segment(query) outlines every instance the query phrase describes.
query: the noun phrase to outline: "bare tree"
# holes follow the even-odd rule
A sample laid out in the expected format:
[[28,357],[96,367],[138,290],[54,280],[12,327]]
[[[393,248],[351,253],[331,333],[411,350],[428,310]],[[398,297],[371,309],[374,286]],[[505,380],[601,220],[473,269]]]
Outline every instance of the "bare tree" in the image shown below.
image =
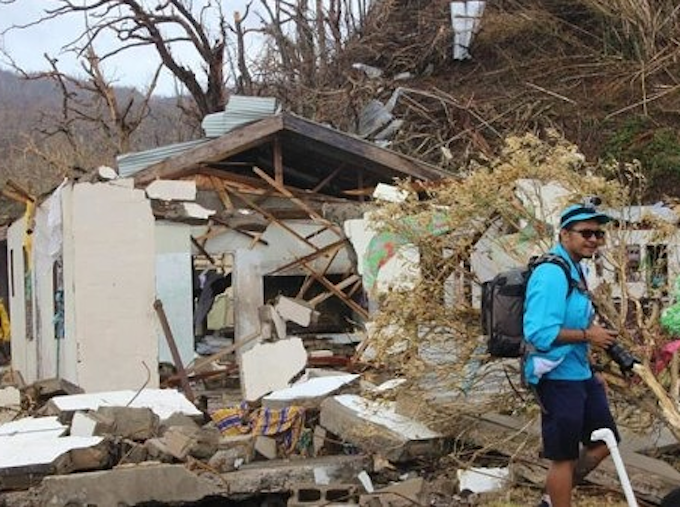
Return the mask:
[[268,41],[266,54],[260,61],[257,70],[261,85],[283,99],[292,110],[313,115],[314,95],[323,92],[325,88],[337,88],[341,83],[340,61],[338,57],[348,41],[357,35],[370,7],[370,1],[363,0],[270,0],[260,0],[260,16],[263,31]]
[[[65,47],[81,54],[106,35],[113,35],[120,44],[99,56],[100,63],[135,48],[152,46],[163,64],[186,89],[193,99],[199,117],[222,110],[227,100],[226,86],[224,73],[228,28],[221,2],[214,0],[205,0],[199,8],[190,0],[161,0],[153,5],[143,0],[53,0],[54,8],[46,8],[43,16],[26,25],[11,27],[15,29],[26,28],[55,19],[78,14],[86,16],[88,27]],[[197,63],[192,66],[180,60],[177,49],[191,49]],[[3,4],[17,3],[17,0],[2,0]]]

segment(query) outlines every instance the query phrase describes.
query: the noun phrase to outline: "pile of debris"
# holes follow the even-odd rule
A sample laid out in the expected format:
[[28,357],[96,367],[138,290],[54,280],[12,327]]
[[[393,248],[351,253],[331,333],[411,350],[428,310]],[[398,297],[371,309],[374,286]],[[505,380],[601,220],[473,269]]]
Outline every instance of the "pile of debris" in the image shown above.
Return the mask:
[[[252,401],[245,401],[240,387],[205,390],[198,381],[191,384],[205,408],[201,410],[175,389],[149,389],[88,393],[63,380],[52,379],[25,386],[16,372],[7,372],[0,393],[0,487],[5,506],[92,505],[102,506],[165,505],[208,505],[212,498],[236,502],[256,499],[296,507],[338,503],[363,506],[450,505],[484,504],[484,498],[518,481],[543,482],[547,461],[536,459],[539,439],[535,422],[489,413],[476,418],[464,417],[445,432],[436,431],[406,413],[410,404],[393,402],[404,379],[392,379],[377,385],[367,379],[375,379],[376,371],[357,373],[306,367],[304,360],[300,371],[293,373],[286,388],[268,391]],[[678,484],[680,474],[667,464],[643,454],[650,449],[678,447],[676,439],[664,431],[654,437],[632,439],[623,453],[638,498],[657,502]],[[612,464],[605,464],[589,479],[606,490],[616,483],[616,472]],[[259,347],[292,347],[286,338],[263,342]],[[280,363],[288,362],[287,350],[279,355]],[[475,458],[464,461],[470,450]]]

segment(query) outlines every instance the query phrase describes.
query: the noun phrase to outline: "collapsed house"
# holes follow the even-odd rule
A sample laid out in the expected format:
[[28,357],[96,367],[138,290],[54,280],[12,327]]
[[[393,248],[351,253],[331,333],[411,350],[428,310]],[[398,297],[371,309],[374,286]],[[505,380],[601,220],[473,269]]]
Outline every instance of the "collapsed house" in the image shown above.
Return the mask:
[[[206,138],[120,157],[117,177],[106,181],[65,182],[7,230],[12,326],[12,366],[29,382],[43,378],[61,377],[90,392],[158,385],[158,364],[189,364],[194,358],[196,346],[215,334],[237,343],[262,333],[262,306],[286,296],[313,310],[318,317],[291,329],[320,336],[351,333],[368,314],[353,248],[342,229],[343,221],[363,215],[362,205],[379,185],[401,177],[427,181],[445,177],[444,171],[363,140],[287,113],[278,113],[271,99],[232,98],[231,108],[205,119]],[[163,313],[170,327],[162,327]]]

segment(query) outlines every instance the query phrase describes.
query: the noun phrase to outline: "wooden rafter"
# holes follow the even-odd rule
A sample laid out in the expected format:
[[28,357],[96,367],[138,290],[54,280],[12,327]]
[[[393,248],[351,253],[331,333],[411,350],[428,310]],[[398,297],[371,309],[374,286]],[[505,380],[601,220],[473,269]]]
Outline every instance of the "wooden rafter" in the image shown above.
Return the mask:
[[322,223],[325,225],[337,235],[343,237],[342,232],[338,226],[321,216],[306,203],[292,194],[287,188],[270,177],[263,171],[257,167],[253,167],[254,172],[273,187],[279,192],[290,199],[295,204],[309,214],[309,216],[318,222]]
[[302,265],[305,262],[309,262],[323,255],[334,255],[335,250],[341,248],[347,241],[343,239],[318,249],[314,252],[303,257],[297,259],[268,273],[271,276],[285,271],[294,267]]
[[302,261],[302,264],[309,273],[318,281],[331,292],[338,297],[348,306],[364,318],[368,319],[369,317],[368,311],[359,305],[340,290],[331,282],[312,268],[308,263]]
[[299,233],[289,226],[258,205],[251,199],[240,193],[235,194],[253,209],[258,212],[266,218],[275,223],[311,248],[315,251],[319,251],[319,248],[299,234]]

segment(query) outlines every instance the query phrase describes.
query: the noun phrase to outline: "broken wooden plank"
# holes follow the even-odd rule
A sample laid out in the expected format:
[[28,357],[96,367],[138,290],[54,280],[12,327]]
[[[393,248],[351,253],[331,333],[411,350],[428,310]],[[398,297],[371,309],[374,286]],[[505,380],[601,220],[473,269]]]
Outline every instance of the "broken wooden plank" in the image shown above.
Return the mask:
[[368,319],[369,317],[368,311],[346,296],[343,292],[339,290],[329,281],[323,276],[319,274],[305,262],[301,264],[309,271],[311,275],[335,295],[341,299],[344,303],[364,318]]
[[269,276],[276,274],[298,266],[305,262],[311,261],[322,255],[330,255],[334,256],[336,251],[341,247],[347,243],[347,239],[343,239],[318,249],[314,252],[290,262],[266,274]]
[[193,402],[195,398],[184,368],[181,357],[178,350],[166,315],[162,303],[159,299],[156,299],[153,306],[158,316],[164,334],[174,362],[174,365],[177,370],[180,380],[181,386],[185,396],[189,401]]
[[292,202],[309,214],[312,219],[324,224],[332,231],[336,234],[342,237],[343,235],[338,225],[331,222],[317,213],[312,209],[302,200],[296,197],[287,189],[283,185],[269,177],[266,173],[257,167],[253,167],[253,171],[264,180],[285,196],[289,198]]
[[[509,457],[516,471],[525,478],[539,484],[544,481],[549,461],[538,457],[540,446],[540,429],[537,421],[527,421],[498,414],[485,414],[479,417],[468,417],[461,419],[458,437],[485,449],[495,451]],[[657,503],[680,483],[680,473],[662,461],[622,448],[621,453],[635,493],[640,499]],[[594,471],[589,474],[585,481],[601,486],[609,487],[613,484],[619,484],[618,475],[611,459],[607,459]]]

